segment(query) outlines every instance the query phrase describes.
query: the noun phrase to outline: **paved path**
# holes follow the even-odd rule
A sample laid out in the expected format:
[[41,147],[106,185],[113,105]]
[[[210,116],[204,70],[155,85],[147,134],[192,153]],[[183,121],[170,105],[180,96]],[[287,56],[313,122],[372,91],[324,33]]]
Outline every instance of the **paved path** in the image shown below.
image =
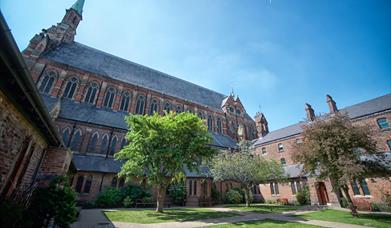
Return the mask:
[[287,216],[290,215],[308,213],[314,211],[296,211],[286,212],[285,214],[273,213],[268,213],[264,214],[251,212],[238,211],[227,208],[210,208],[208,209],[219,211],[227,211],[235,212],[238,216],[219,218],[215,218],[196,221],[176,222],[172,222],[149,224],[141,224],[121,222],[110,222],[103,214],[102,209],[90,209],[81,211],[78,221],[70,226],[73,228],[111,228],[115,227],[122,228],[167,228],[176,227],[180,228],[201,227],[226,224],[238,222],[261,220],[268,219],[291,222],[296,222],[324,227],[339,228],[363,228],[364,226],[316,220],[307,220],[300,218]]

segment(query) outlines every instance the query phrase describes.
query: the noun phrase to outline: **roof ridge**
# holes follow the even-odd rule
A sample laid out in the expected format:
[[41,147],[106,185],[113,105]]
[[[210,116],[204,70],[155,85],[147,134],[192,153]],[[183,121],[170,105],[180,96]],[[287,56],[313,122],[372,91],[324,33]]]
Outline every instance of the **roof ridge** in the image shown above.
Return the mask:
[[178,80],[180,80],[184,82],[203,89],[208,90],[221,96],[223,100],[227,95],[225,95],[221,93],[205,87],[186,80],[182,79],[178,77],[173,76],[163,72],[146,66],[132,61],[109,53],[98,49],[93,47],[88,46],[84,44],[74,41],[73,42],[74,44],[83,46],[86,48],[92,49],[92,50],[100,52],[104,54],[118,59],[125,62],[133,64],[137,66],[160,74],[163,76]]
[[391,98],[391,93],[390,93],[377,97],[364,101],[348,106],[342,108],[338,111],[345,110],[346,110],[352,107],[360,105],[371,102],[373,102],[373,101],[382,99],[382,98],[390,96]]

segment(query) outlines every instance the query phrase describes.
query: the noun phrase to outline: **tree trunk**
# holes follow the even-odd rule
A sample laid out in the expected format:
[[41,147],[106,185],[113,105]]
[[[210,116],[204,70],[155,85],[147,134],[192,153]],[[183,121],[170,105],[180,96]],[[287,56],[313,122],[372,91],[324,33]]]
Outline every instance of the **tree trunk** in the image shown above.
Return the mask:
[[348,188],[346,185],[342,187],[342,189],[347,200],[349,205],[349,208],[351,211],[352,216],[357,217],[358,217],[358,214],[356,206],[354,205],[352,200],[349,194]]
[[166,187],[165,187],[161,185],[159,185],[158,188],[157,197],[157,201],[156,212],[163,213],[164,202],[165,200]]
[[246,187],[248,186],[244,187],[245,201],[246,207],[249,207],[251,202],[250,201],[250,187]]

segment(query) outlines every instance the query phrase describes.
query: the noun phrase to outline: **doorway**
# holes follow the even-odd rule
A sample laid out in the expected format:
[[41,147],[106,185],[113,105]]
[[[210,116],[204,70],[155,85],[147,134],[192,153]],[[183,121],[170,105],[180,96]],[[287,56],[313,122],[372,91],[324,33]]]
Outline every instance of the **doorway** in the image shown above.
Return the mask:
[[317,192],[318,200],[320,205],[327,205],[329,203],[329,199],[326,187],[324,182],[317,182]]

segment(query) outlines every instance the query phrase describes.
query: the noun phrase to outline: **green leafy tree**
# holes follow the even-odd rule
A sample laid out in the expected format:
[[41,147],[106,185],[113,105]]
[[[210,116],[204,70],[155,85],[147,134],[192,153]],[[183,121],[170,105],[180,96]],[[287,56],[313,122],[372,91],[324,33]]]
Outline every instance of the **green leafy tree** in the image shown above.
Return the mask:
[[353,216],[357,216],[357,212],[348,193],[350,183],[353,179],[362,178],[368,167],[365,166],[360,158],[361,156],[373,154],[376,150],[376,143],[371,137],[370,129],[365,126],[361,126],[353,125],[348,116],[344,114],[339,113],[327,118],[318,118],[310,124],[303,126],[303,143],[295,145],[293,157],[296,162],[304,164],[304,171],[317,176],[319,180],[329,178],[333,184],[333,188],[335,192],[340,192],[339,189],[341,189],[347,200]]
[[245,195],[246,207],[250,206],[251,200],[250,192],[254,185],[267,182],[272,179],[275,180],[284,180],[284,171],[281,165],[274,160],[267,160],[258,156],[254,155],[249,152],[249,142],[239,142],[240,152],[222,152],[215,156],[211,163],[211,168],[210,170],[214,180],[221,181],[230,180],[238,182],[243,190]]
[[178,114],[172,112],[160,117],[156,112],[153,116],[145,116],[135,115],[127,116],[125,119],[129,127],[126,138],[130,143],[114,156],[118,159],[126,160],[119,174],[121,176],[136,177],[140,179],[145,179],[157,187],[157,203],[156,212],[163,212],[163,207],[166,189],[170,184],[184,178],[183,167],[186,166],[191,170],[197,170],[202,161],[211,158],[215,152],[209,145],[211,141],[211,137],[203,121],[195,115],[190,113],[185,112]]

